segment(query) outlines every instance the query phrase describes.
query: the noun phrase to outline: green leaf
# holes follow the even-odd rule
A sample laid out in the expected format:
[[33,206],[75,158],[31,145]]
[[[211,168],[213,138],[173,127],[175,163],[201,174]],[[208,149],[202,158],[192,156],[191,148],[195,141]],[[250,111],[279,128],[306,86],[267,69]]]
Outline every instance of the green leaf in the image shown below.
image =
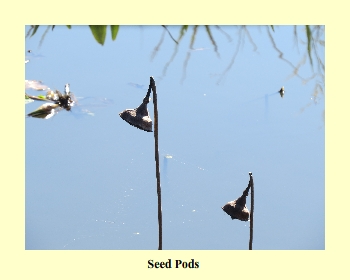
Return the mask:
[[35,101],[33,100],[28,96],[27,95],[26,93],[25,95],[25,104],[27,104],[33,102]]
[[119,29],[119,25],[111,25],[110,28],[111,28],[112,40],[114,41],[116,39]]
[[71,29],[71,25],[66,25],[68,29]]
[[94,37],[96,41],[102,45],[104,44],[106,36],[107,28],[107,26],[105,25],[91,25],[89,26]]
[[311,51],[312,35],[310,27],[307,25],[306,25],[307,41],[307,48],[310,61],[311,65],[313,64],[312,61]]
[[32,37],[36,32],[39,27],[39,25],[35,25],[31,36]]
[[165,25],[162,25],[168,32],[171,37],[176,44],[178,44],[181,40],[188,28],[188,25],[183,25],[181,28],[179,37],[177,41],[173,38],[169,31],[166,27]]
[[181,40],[188,28],[188,25],[183,25],[181,28],[180,32],[180,36],[179,37],[178,42]]

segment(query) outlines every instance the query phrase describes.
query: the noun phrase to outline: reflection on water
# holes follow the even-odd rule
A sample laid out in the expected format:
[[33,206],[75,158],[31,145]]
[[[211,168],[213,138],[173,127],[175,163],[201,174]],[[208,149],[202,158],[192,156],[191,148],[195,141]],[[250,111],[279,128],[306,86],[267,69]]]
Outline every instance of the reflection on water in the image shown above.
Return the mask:
[[161,182],[163,186],[165,182],[168,185],[170,179],[168,174],[168,170],[170,162],[172,162],[175,164],[174,168],[179,168],[183,169],[184,168],[190,173],[196,170],[201,171],[207,171],[204,168],[194,163],[195,162],[190,160],[184,159],[184,158],[177,155],[171,154],[161,149],[160,153],[163,158],[163,162],[161,172]]
[[247,105],[254,102],[260,102],[258,101],[264,99],[264,112],[266,122],[268,120],[269,112],[269,101],[270,97],[275,95],[280,94],[280,95],[282,99],[285,93],[284,88],[283,86],[279,91],[272,93],[268,94],[264,94],[264,95],[246,102],[243,104]]
[[34,60],[43,58],[44,56],[40,54],[37,54],[31,50],[28,50],[25,55],[25,63],[26,63],[30,62]]
[[147,90],[147,87],[144,85],[139,84],[130,82],[129,81],[128,85],[141,90]]

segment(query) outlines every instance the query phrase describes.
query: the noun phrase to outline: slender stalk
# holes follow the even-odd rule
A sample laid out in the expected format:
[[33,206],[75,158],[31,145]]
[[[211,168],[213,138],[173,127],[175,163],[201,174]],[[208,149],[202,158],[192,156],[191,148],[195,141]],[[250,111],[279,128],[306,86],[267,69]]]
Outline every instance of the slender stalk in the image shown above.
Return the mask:
[[250,179],[249,183],[251,190],[251,203],[250,220],[250,235],[249,246],[249,250],[252,250],[253,236],[253,221],[254,203],[254,184],[253,177],[251,172],[249,172]]
[[158,138],[158,120],[157,101],[157,97],[155,81],[154,81],[153,77],[150,77],[150,86],[152,89],[153,94],[154,114],[154,129],[155,147],[155,151],[156,173],[157,185],[158,207],[158,213],[159,235],[159,243],[158,250],[162,250],[162,217],[161,196],[161,189],[160,180],[159,163],[159,159]]

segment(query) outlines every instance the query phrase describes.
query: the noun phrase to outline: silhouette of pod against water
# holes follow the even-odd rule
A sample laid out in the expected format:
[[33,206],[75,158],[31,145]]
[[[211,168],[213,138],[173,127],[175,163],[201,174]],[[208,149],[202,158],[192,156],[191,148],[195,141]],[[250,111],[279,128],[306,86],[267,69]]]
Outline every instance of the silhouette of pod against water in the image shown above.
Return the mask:
[[149,113],[147,107],[148,102],[149,104],[149,100],[150,90],[146,95],[143,101],[143,102],[138,108],[134,109],[127,109],[119,113],[120,117],[131,125],[148,132],[152,132],[152,121],[149,115]]
[[231,218],[233,221],[233,219],[237,219],[243,221],[248,221],[249,219],[250,213],[247,207],[246,206],[246,198],[248,195],[250,187],[249,183],[248,186],[240,197],[233,201],[231,201],[227,203],[222,207],[223,211],[227,213]]

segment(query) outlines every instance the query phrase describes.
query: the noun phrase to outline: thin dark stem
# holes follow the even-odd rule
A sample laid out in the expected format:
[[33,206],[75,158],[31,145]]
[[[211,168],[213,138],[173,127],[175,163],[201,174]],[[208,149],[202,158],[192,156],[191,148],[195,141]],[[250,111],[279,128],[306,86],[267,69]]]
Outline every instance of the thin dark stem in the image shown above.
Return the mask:
[[155,150],[156,172],[157,185],[158,207],[158,212],[159,234],[159,245],[158,250],[162,250],[162,217],[161,196],[161,189],[160,180],[159,163],[159,159],[158,138],[158,120],[157,101],[157,97],[155,81],[154,81],[153,77],[150,77],[150,86],[152,89],[153,94],[154,114],[154,130],[155,146]]
[[253,177],[251,172],[249,172],[250,179],[249,183],[251,190],[251,203],[250,220],[250,235],[249,246],[249,250],[252,250],[253,236],[253,221],[254,203],[254,184]]

